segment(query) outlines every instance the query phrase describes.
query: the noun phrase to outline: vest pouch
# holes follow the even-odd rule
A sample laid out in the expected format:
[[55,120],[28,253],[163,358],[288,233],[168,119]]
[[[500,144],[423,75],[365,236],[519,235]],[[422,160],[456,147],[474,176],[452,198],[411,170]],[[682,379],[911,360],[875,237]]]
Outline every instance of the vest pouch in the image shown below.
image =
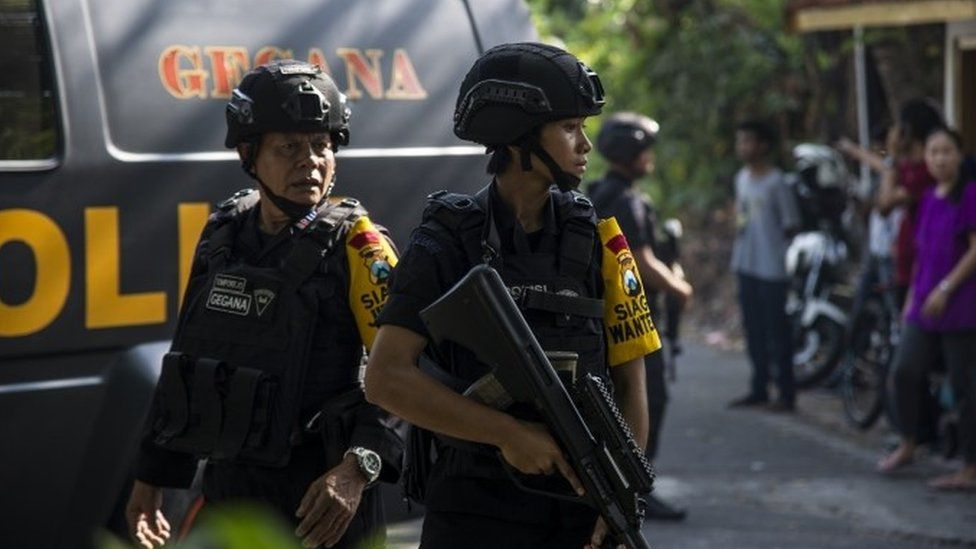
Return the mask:
[[227,368],[223,362],[206,358],[194,359],[183,353],[169,352],[164,358],[160,382],[162,389],[162,398],[159,404],[162,408],[161,419],[155,427],[157,444],[166,449],[206,456],[212,452],[222,427],[223,415],[220,386],[227,375]]
[[187,368],[183,363],[189,359],[184,353],[170,352],[164,355],[159,381],[160,395],[157,405],[160,410],[153,428],[158,443],[164,443],[181,434],[186,429],[189,418],[189,394],[187,385],[184,379],[183,370]]
[[[345,345],[343,335],[334,325],[343,324],[350,311],[331,302],[347,303],[348,298],[337,283],[346,255],[329,254],[332,237],[345,234],[324,226],[296,235],[290,250],[282,250],[283,257],[273,254],[252,259],[233,247],[238,235],[231,233],[226,257],[209,265],[206,278],[195,284],[195,295],[186,298],[172,348],[194,357],[214,357],[226,362],[217,391],[220,423],[208,446],[200,443],[192,449],[198,455],[206,455],[214,460],[271,468],[282,467],[288,464],[293,447],[302,442],[299,412],[308,408],[306,400],[320,405],[326,387],[333,387],[322,371],[331,368],[355,371],[355,359],[347,359],[347,348],[362,348],[355,333]],[[175,406],[167,433],[179,430],[183,422],[180,410]],[[314,345],[324,340],[340,343],[318,349]],[[193,406],[188,406],[186,425],[192,425]],[[181,437],[173,437],[169,448],[187,451],[171,444]],[[317,368],[313,375],[306,376],[313,364]]]
[[[206,430],[207,440],[194,439],[191,447],[178,437],[171,440],[166,448],[208,457],[215,461],[224,461],[268,467],[281,467],[287,464],[296,441],[299,408],[305,391],[305,376],[309,361],[311,343],[317,326],[318,300],[309,284],[296,289],[283,284],[272,269],[230,265],[214,276],[197,299],[188,303],[184,320],[174,339],[173,347],[191,356],[219,357],[223,364],[214,389],[216,397],[200,405],[214,405],[219,409],[217,429]],[[189,406],[191,419],[196,408]],[[178,411],[171,416],[179,419]]]
[[222,401],[224,422],[212,456],[215,460],[234,460],[246,449],[251,450],[260,448],[267,443],[269,428],[271,424],[271,412],[278,384],[275,377],[255,368],[239,367],[232,371],[223,387],[224,393]]

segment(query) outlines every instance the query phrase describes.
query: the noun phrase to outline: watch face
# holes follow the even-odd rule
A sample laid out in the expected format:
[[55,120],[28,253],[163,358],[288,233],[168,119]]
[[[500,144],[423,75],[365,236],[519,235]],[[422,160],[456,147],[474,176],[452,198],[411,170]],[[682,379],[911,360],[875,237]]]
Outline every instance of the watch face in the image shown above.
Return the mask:
[[378,475],[380,471],[382,462],[379,456],[374,452],[363,452],[361,463],[364,469],[372,476]]

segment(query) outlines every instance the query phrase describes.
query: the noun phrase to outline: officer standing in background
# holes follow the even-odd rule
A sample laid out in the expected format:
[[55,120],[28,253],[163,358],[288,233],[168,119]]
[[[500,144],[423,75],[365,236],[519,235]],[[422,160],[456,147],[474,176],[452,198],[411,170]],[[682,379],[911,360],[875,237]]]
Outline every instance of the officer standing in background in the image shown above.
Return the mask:
[[[493,181],[473,197],[442,192],[431,195],[425,215],[391,280],[390,298],[379,319],[380,328],[366,372],[367,398],[417,426],[439,433],[439,454],[427,483],[422,548],[599,547],[607,528],[589,507],[519,490],[504,471],[500,457],[524,475],[550,475],[539,479],[556,489],[567,480],[580,492],[580,482],[532,407],[518,404],[500,411],[458,394],[489,371],[466,350],[450,344],[428,347],[429,337],[418,313],[456,284],[475,264],[487,263],[499,272],[544,350],[577,353],[576,373],[593,373],[613,382],[617,403],[640,445],[648,436],[643,357],[660,346],[626,242],[612,220],[599,224],[590,202],[576,191],[592,147],[584,132],[584,118],[599,114],[605,98],[597,75],[567,51],[543,44],[517,43],[494,47],[477,60],[461,84],[455,115],[455,135],[487,146],[492,155],[487,168]],[[456,384],[454,390],[416,366],[425,349]]]
[[386,536],[379,491],[367,489],[379,480],[397,481],[403,446],[388,425],[385,413],[365,401],[359,377],[364,344],[369,348],[375,334],[374,311],[359,296],[385,294],[386,279],[396,260],[392,247],[355,200],[329,201],[336,174],[336,150],[349,142],[349,108],[333,81],[315,65],[287,60],[258,67],[246,74],[228,104],[226,147],[237,149],[244,171],[257,181],[260,191],[241,191],[220,205],[208,221],[198,245],[171,352],[166,357],[138,460],[135,482],[126,511],[131,533],[145,546],[163,545],[171,532],[161,511],[162,487],[189,487],[200,458],[209,458],[201,486],[207,505],[233,500],[250,500],[271,506],[297,526],[296,534],[306,546],[355,547],[359,541]]
[[[656,121],[637,113],[619,112],[612,115],[604,122],[597,140],[597,149],[611,166],[603,179],[591,182],[588,187],[589,195],[600,218],[615,218],[630,246],[640,273],[648,288],[646,292],[651,312],[658,310],[659,292],[664,292],[676,299],[682,308],[692,294],[692,288],[680,271],[675,271],[659,257],[663,239],[655,210],[648,196],[641,191],[637,181],[653,172],[655,165],[654,146],[659,126]],[[646,453],[649,460],[653,460],[657,453],[668,395],[666,387],[664,358],[661,351],[647,355],[644,360],[647,382],[647,395],[650,417],[650,430]],[[687,512],[672,507],[651,494],[647,496],[646,519],[683,520]],[[655,314],[655,325],[660,325]]]

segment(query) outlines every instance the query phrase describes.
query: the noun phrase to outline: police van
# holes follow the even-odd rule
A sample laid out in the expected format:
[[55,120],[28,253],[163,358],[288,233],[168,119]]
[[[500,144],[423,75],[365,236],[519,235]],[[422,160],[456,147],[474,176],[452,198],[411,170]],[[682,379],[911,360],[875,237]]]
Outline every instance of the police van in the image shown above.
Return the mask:
[[442,187],[468,193],[484,182],[484,149],[456,140],[451,129],[455,95],[465,71],[482,51],[498,43],[537,38],[522,0],[0,0],[0,437],[0,546],[78,547],[87,543],[92,526],[104,524],[123,492],[141,425],[175,320],[196,241],[213,205],[249,183],[233,151],[223,148],[225,104],[246,70],[276,58],[294,58],[314,62],[330,73],[352,104],[351,143],[339,153],[337,193],[356,196],[401,244],[418,221],[427,194]]

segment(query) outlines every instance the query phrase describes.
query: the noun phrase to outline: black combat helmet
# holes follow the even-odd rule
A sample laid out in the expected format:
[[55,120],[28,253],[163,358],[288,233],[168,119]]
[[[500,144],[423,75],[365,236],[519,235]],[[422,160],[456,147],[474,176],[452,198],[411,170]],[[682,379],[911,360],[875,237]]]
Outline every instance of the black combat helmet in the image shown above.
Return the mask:
[[490,149],[516,144],[522,151],[522,169],[529,169],[528,152],[534,153],[547,165],[558,185],[564,189],[579,184],[579,179],[561,170],[549,154],[542,149],[533,130],[546,123],[560,119],[598,115],[605,101],[603,89],[597,74],[571,54],[557,47],[538,43],[514,43],[497,46],[487,51],[474,63],[461,84],[454,114],[454,132],[459,138],[485,145]]
[[330,133],[334,146],[348,144],[350,111],[344,96],[330,77],[321,71],[318,66],[294,60],[278,60],[255,68],[247,73],[234,91],[226,109],[227,131],[224,145],[230,148],[269,131],[292,132],[317,132]]
[[634,112],[619,112],[611,115],[603,124],[597,139],[597,148],[601,155],[612,163],[629,164],[646,149],[654,145],[659,129],[659,123],[648,117]]
[[[322,72],[318,66],[294,60],[277,60],[249,71],[234,91],[226,109],[227,133],[224,145],[231,149],[242,143],[250,144],[250,149],[242,158],[242,167],[247,174],[257,180],[265,196],[290,218],[298,219],[309,213],[309,207],[274,194],[257,176],[253,168],[262,133],[271,132],[329,133],[334,151],[348,143],[350,111],[344,96],[330,77]],[[323,201],[327,197],[334,183],[335,171],[323,195]]]

